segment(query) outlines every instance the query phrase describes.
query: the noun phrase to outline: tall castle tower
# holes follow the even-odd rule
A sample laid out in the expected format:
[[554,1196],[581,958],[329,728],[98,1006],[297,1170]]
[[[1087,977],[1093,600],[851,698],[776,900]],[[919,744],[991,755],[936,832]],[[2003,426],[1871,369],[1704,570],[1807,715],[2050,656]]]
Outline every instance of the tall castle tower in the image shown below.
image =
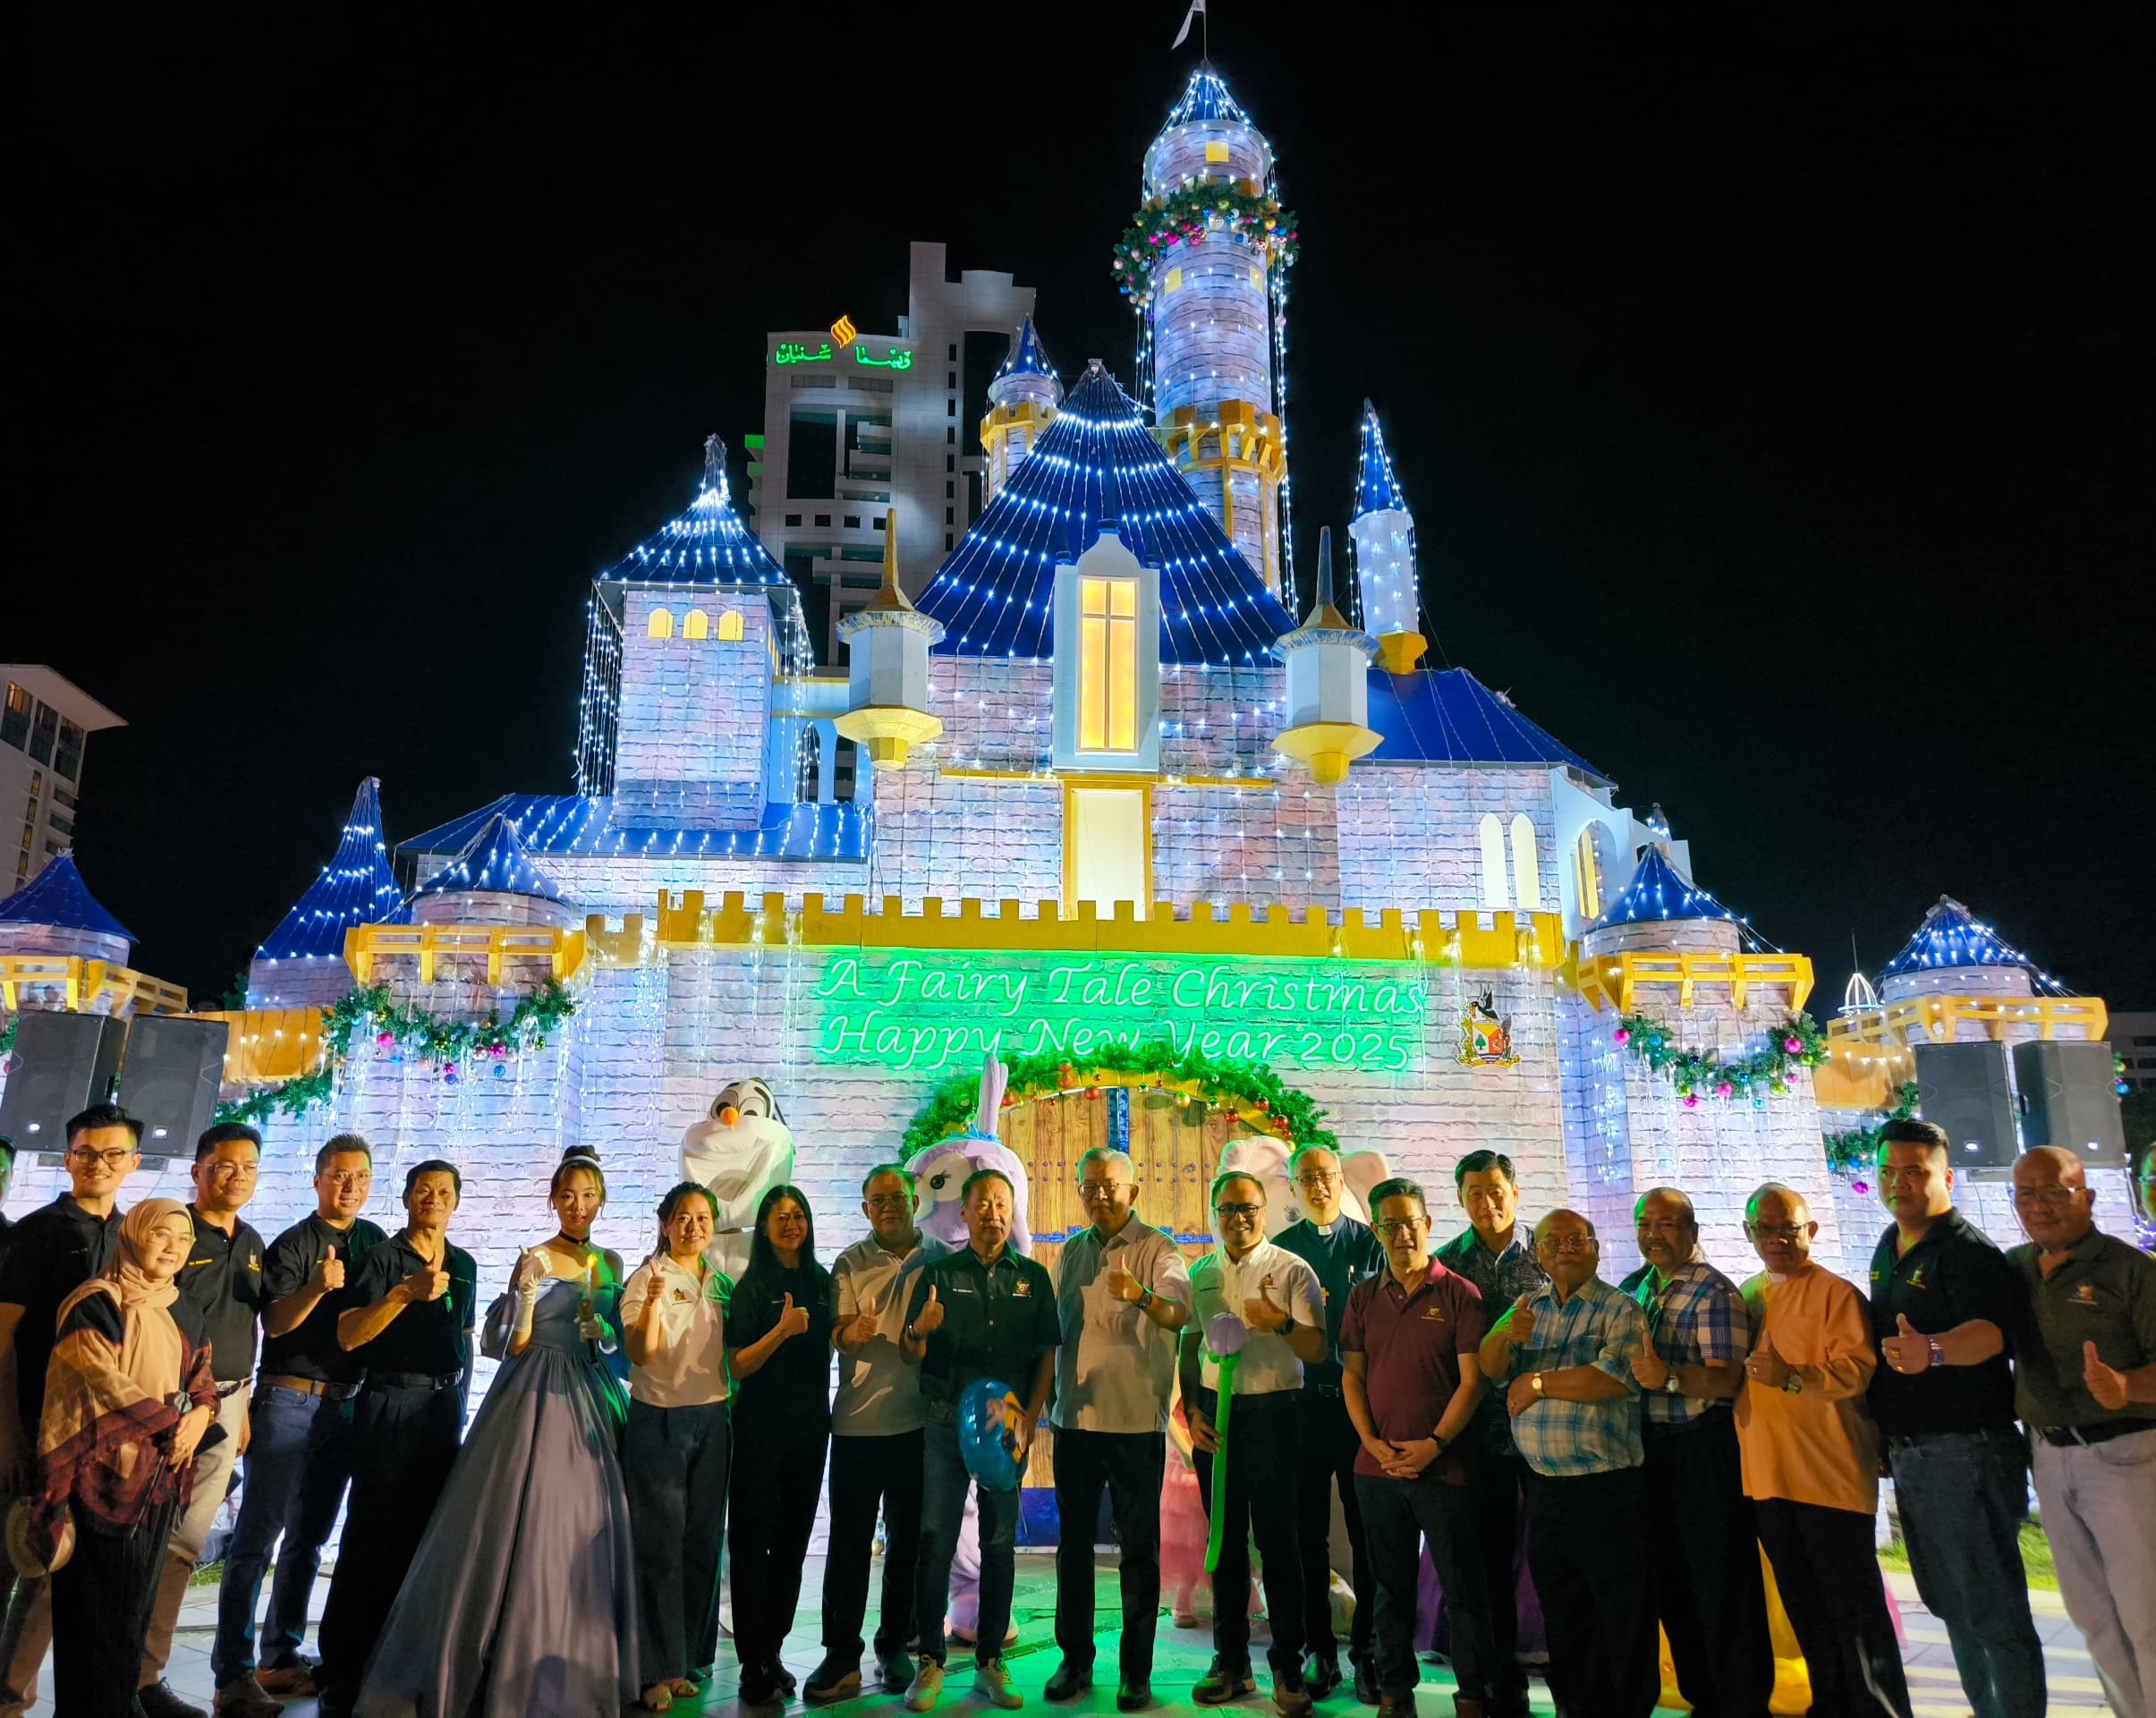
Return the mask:
[[1010,351],[988,387],[989,409],[980,426],[983,455],[983,501],[990,500],[1005,487],[1012,469],[1025,457],[1053,421],[1064,395],[1060,379],[1041,346],[1030,313],[1018,329]]
[[1142,183],[1145,203],[1115,260],[1118,280],[1147,323],[1141,344],[1150,344],[1156,436],[1247,561],[1292,608],[1281,512],[1287,462],[1277,388],[1278,272],[1293,257],[1293,225],[1273,194],[1274,152],[1209,64],[1201,62],[1145,155]]

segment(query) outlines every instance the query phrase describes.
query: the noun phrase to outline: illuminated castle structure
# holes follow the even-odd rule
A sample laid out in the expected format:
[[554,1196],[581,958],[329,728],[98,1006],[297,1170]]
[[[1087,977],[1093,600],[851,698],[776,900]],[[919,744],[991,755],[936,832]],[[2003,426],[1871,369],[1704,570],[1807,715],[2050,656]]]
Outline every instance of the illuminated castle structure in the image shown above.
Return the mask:
[[[1662,1181],[1693,1194],[1715,1263],[1743,1275],[1742,1200],[1770,1178],[1812,1197],[1828,1262],[1862,1268],[1879,1216],[1837,1207],[1806,1041],[1791,1023],[1813,987],[1810,960],[1770,948],[1702,886],[1687,844],[1621,804],[1610,774],[1463,668],[1426,666],[1415,526],[1373,411],[1362,417],[1349,575],[1325,552],[1300,598],[1285,577],[1277,310],[1283,252],[1263,237],[1271,150],[1210,68],[1194,76],[1145,159],[1148,191],[1215,185],[1241,238],[1164,196],[1199,233],[1147,276],[1154,412],[1096,359],[1059,380],[1028,316],[978,422],[987,502],[954,544],[886,514],[879,589],[841,618],[844,669],[819,665],[795,583],[737,513],[716,438],[684,510],[593,579],[572,791],[507,791],[392,848],[416,889],[393,897],[372,784],[364,785],[327,869],[261,946],[233,1025],[234,1094],[312,1074],[319,1101],[275,1117],[254,1220],[265,1232],[310,1209],[312,1151],[347,1127],[374,1138],[382,1205],[412,1161],[446,1154],[465,1171],[461,1230],[495,1281],[545,1220],[547,1173],[570,1142],[598,1151],[611,1195],[601,1237],[641,1256],[656,1199],[679,1177],[679,1143],[734,1079],[767,1081],[798,1144],[795,1177],[842,1237],[866,1169],[891,1159],[946,1081],[973,1087],[985,1049],[1031,1059],[1006,1113],[1005,1141],[1031,1171],[1031,1231],[1049,1251],[1076,1222],[1071,1172],[1087,1144],[1128,1145],[1149,1219],[1201,1246],[1207,1180],[1230,1146],[1314,1101],[1345,1148],[1374,1150],[1440,1195],[1460,1154],[1486,1146],[1512,1157],[1530,1215],[1568,1203],[1600,1225],[1611,1271],[1628,1263],[1631,1202]],[[1855,1048],[1819,1067],[1847,1116],[1876,1114],[1885,1088]],[[323,1076],[318,1008],[357,984],[369,1009]]]

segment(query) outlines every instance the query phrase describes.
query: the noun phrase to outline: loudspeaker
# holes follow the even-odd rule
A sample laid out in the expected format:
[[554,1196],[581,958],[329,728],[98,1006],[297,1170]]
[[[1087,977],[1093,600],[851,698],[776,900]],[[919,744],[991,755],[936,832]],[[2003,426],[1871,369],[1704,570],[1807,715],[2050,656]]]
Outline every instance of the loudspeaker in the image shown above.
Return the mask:
[[2015,1107],[2009,1085],[2006,1046],[1991,1042],[1913,1046],[1923,1118],[1942,1127],[1949,1136],[1950,1164],[1957,1171],[2010,1169],[2018,1153]]
[[124,1108],[145,1123],[140,1150],[147,1155],[174,1156],[191,1161],[196,1138],[213,1123],[229,1033],[227,1023],[148,1015],[135,1018],[130,1028],[119,1096]]
[[2055,1145],[2073,1152],[2089,1165],[2117,1166],[2126,1161],[2123,1120],[2116,1092],[2111,1046],[2102,1042],[2030,1041],[2013,1047],[2014,1069],[2027,1146]]
[[10,1072],[0,1097],[0,1131],[12,1136],[20,1150],[60,1152],[65,1150],[64,1125],[69,1118],[103,1099],[109,1081],[121,1067],[126,1025],[109,1016],[66,1012],[31,1011],[21,1014]]

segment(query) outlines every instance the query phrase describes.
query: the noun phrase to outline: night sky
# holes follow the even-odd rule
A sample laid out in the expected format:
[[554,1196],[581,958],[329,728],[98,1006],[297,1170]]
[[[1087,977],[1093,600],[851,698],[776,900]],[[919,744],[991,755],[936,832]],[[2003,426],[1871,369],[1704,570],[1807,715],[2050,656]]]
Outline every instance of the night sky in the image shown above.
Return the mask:
[[[1876,971],[1946,890],[2075,989],[2156,1008],[2156,622],[2151,157],[2144,40],[2100,33],[1981,37],[1965,18],[1925,34],[1535,23],[1514,31],[1433,10],[1403,35],[1378,10],[1214,2],[1213,60],[1276,148],[1303,240],[1289,324],[1291,465],[1306,577],[1320,523],[1345,523],[1361,396],[1377,401],[1417,524],[1436,647],[1616,778],[1625,804],[1661,803],[1709,887],[1776,943],[1812,955],[1829,1008],[1856,951]],[[23,55],[17,98],[12,485],[27,532],[0,578],[0,659],[49,662],[130,720],[89,742],[78,856],[93,889],[140,936],[136,965],[214,999],[328,855],[357,778],[378,773],[393,841],[513,790],[568,791],[588,580],[692,496],[703,437],[759,430],[765,329],[895,321],[911,238],[1037,287],[1042,336],[1067,378],[1097,353],[1130,385],[1132,324],[1107,270],[1150,140],[1194,56],[1168,51],[1183,0],[1137,7],[790,7],[768,39],[724,6],[681,15],[504,13],[483,27],[397,12],[90,22]]]

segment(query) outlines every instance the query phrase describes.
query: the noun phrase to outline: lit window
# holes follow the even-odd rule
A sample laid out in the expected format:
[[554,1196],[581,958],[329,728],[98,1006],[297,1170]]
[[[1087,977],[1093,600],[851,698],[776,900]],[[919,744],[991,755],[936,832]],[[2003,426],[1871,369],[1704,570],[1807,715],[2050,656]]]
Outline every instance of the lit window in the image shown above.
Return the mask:
[[1229,147],[1224,140],[1208,140],[1205,145],[1205,158],[1208,163],[1227,163],[1230,158]]
[[709,617],[706,611],[692,608],[684,615],[681,636],[687,640],[704,640],[709,636]]
[[23,747],[30,725],[33,698],[26,689],[11,682],[7,685],[4,710],[0,711],[0,741],[18,748]]
[[1539,910],[1541,906],[1534,828],[1531,821],[1524,813],[1515,815],[1510,826],[1510,841],[1513,864],[1515,901],[1521,910]]
[[1603,910],[1600,868],[1595,838],[1596,825],[1591,823],[1581,831],[1575,848],[1575,863],[1581,914],[1587,919],[1598,917]]
[[736,609],[721,612],[717,635],[717,639],[723,642],[741,642],[743,637],[743,618],[742,613]]
[[1065,890],[1073,901],[1093,901],[1101,916],[1112,915],[1116,902],[1130,901],[1140,914],[1149,912],[1149,797],[1144,788],[1128,789],[1078,789],[1068,794],[1065,803]]
[[1182,284],[1182,271],[1179,266],[1169,268],[1164,277],[1163,293],[1171,293],[1178,290]]
[[647,624],[647,637],[654,639],[668,639],[674,635],[673,619],[670,611],[664,608],[655,608],[649,614]]
[[1493,813],[1483,815],[1480,824],[1482,908],[1491,911],[1507,910],[1510,905],[1507,877],[1507,861],[1505,834],[1500,820]]
[[1086,577],[1081,583],[1079,748],[1084,751],[1131,752],[1136,750],[1136,580]]

